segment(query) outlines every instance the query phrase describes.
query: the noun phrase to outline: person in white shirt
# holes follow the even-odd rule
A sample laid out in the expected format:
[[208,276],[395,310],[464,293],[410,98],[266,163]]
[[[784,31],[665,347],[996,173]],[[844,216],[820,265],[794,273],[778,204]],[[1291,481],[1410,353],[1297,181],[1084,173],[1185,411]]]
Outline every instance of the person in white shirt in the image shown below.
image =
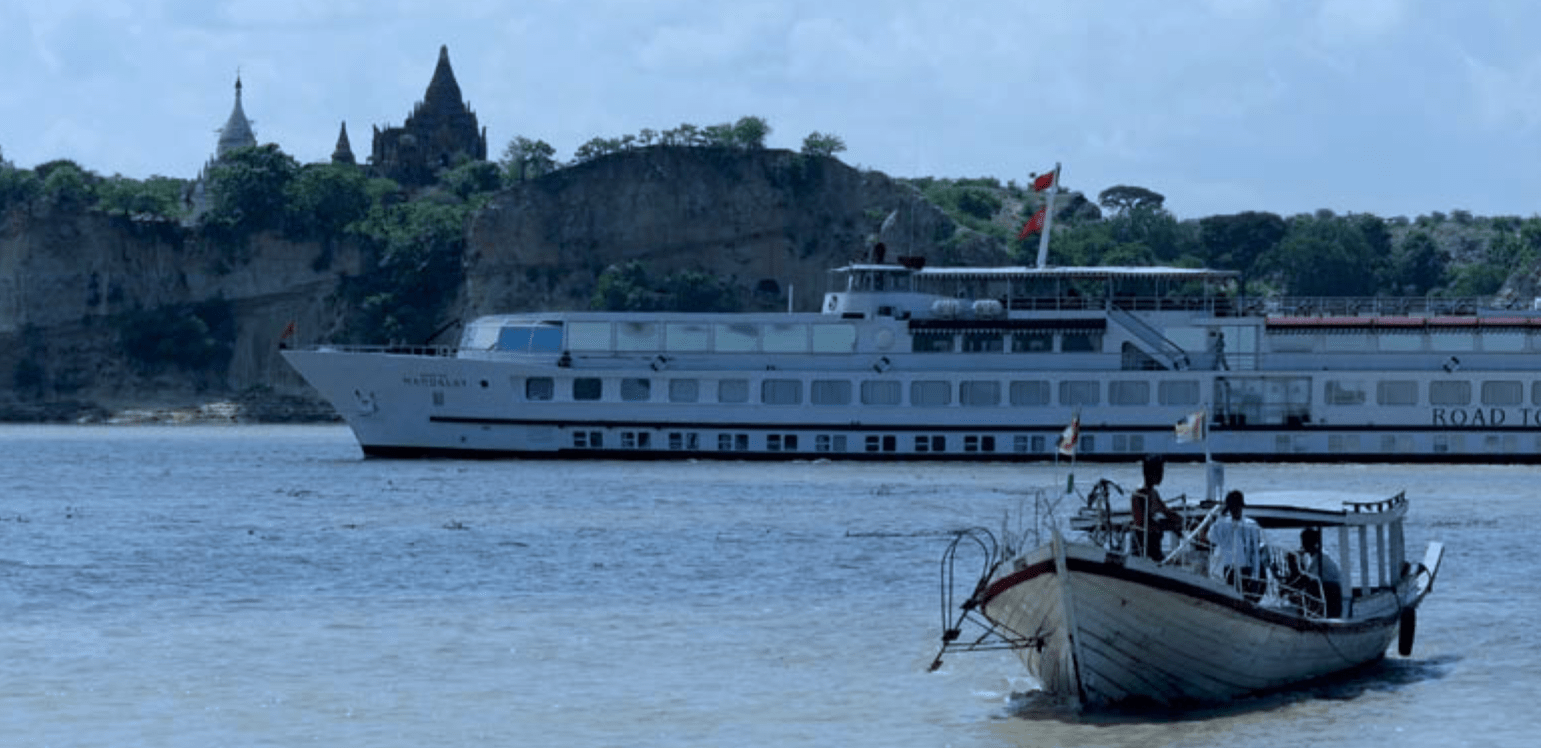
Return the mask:
[[1243,516],[1245,498],[1240,490],[1231,490],[1225,497],[1225,515],[1218,519],[1206,530],[1206,537],[1212,547],[1211,566],[1213,573],[1235,587],[1239,587],[1247,600],[1255,602],[1261,598],[1266,589],[1266,581],[1263,575],[1262,557],[1264,541],[1261,528],[1255,521]]
[[1342,578],[1340,570],[1332,558],[1323,551],[1321,529],[1316,527],[1308,527],[1301,531],[1301,547],[1305,555],[1304,572],[1320,581],[1328,619],[1341,617],[1343,604],[1341,582]]

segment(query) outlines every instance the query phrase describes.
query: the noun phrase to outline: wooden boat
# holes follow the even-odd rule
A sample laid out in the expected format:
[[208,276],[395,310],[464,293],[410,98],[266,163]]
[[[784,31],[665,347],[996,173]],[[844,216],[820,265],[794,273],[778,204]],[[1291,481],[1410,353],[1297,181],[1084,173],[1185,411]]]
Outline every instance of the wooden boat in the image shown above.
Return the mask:
[[[1418,606],[1431,589],[1444,552],[1441,543],[1431,543],[1419,565],[1405,564],[1403,524],[1409,505],[1404,494],[1373,502],[1344,502],[1338,510],[1289,505],[1248,505],[1246,512],[1274,542],[1284,538],[1283,530],[1317,527],[1337,546],[1326,549],[1341,562],[1342,612],[1331,618],[1315,577],[1288,573],[1290,554],[1273,546],[1266,593],[1254,600],[1209,571],[1209,553],[1200,541],[1203,527],[1218,515],[1220,506],[1211,500],[1181,510],[1188,529],[1175,551],[1156,561],[1125,552],[1130,516],[1111,509],[1121,488],[1104,480],[1069,524],[1074,540],[1052,528],[1048,540],[1025,552],[996,551],[993,535],[978,529],[961,533],[943,557],[943,649],[932,669],[950,651],[1012,648],[1044,690],[1081,706],[1145,703],[1169,706],[1219,702],[1250,693],[1279,689],[1361,666],[1383,657],[1393,637],[1399,637],[1399,653],[1411,654]],[[951,583],[960,547],[970,547],[969,540],[984,552],[985,570],[968,598],[955,607]]]

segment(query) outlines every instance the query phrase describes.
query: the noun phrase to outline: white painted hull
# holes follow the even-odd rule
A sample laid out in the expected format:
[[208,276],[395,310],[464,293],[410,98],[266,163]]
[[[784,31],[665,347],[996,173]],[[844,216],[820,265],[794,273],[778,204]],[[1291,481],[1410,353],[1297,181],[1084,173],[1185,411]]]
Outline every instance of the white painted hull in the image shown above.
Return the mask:
[[1112,557],[1099,547],[1062,543],[1060,554],[1052,543],[1005,564],[987,590],[981,610],[987,618],[1020,635],[1041,638],[1042,646],[1018,650],[1023,663],[1046,691],[1089,705],[1135,701],[1168,704],[1223,701],[1244,694],[1285,687],[1379,660],[1397,632],[1400,596],[1408,606],[1419,602],[1411,576],[1395,591],[1381,591],[1355,601],[1351,619],[1309,620],[1282,609],[1268,609],[1246,603],[1237,592],[1214,580],[1137,558]]

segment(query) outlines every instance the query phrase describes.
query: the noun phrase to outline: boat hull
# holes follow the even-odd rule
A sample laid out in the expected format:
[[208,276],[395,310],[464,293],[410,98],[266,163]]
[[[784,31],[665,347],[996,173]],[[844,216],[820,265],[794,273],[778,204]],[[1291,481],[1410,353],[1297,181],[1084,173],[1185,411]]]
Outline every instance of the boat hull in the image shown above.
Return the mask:
[[1021,660],[1046,691],[1089,705],[1141,702],[1169,705],[1223,701],[1249,693],[1277,689],[1347,670],[1380,659],[1397,632],[1400,605],[1417,604],[1407,583],[1354,600],[1351,619],[1312,620],[1284,609],[1253,605],[1221,582],[1175,568],[1108,552],[1098,547],[1065,543],[1056,536],[1055,542],[1010,562],[1007,571],[996,576],[984,592],[983,615],[1007,629],[1040,642],[1040,646],[1019,649]]

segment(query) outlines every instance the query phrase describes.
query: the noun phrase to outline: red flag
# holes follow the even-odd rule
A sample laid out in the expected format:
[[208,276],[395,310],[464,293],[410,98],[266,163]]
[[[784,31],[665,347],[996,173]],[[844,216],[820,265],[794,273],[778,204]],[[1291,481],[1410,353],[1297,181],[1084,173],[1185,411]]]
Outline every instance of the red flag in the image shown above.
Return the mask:
[[1057,175],[1057,171],[1052,171],[1036,176],[1032,183],[1032,188],[1036,191],[1043,191],[1054,185]]
[[1041,231],[1045,225],[1047,205],[1041,208],[1028,220],[1019,233],[1017,238],[1020,240],[1026,239],[1029,235]]
[[292,320],[287,323],[278,340],[281,342],[295,335],[297,331],[296,322]]

